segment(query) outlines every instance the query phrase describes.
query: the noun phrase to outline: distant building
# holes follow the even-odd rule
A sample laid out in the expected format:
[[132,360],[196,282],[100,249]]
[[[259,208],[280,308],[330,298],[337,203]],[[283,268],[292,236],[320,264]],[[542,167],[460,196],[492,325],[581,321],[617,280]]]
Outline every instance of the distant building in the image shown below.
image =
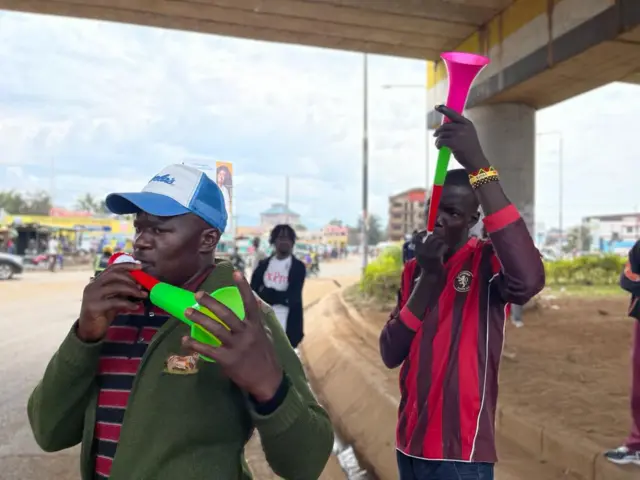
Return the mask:
[[323,227],[322,234],[322,242],[327,245],[331,245],[338,248],[347,247],[349,229],[345,226],[341,226],[329,224]]
[[634,244],[640,237],[640,213],[629,213],[625,214],[617,214],[583,217],[582,224],[588,231],[591,238],[591,251],[595,251],[625,254]]
[[275,226],[279,224],[289,224],[294,227],[301,224],[301,218],[299,214],[292,211],[284,204],[280,203],[275,203],[268,209],[260,214],[261,218],[259,227],[265,231],[269,231]]
[[426,194],[426,189],[422,188],[414,188],[389,197],[388,230],[388,236],[390,241],[399,241],[403,240],[406,234],[410,234],[415,230],[420,230],[425,228],[425,218],[424,214]]

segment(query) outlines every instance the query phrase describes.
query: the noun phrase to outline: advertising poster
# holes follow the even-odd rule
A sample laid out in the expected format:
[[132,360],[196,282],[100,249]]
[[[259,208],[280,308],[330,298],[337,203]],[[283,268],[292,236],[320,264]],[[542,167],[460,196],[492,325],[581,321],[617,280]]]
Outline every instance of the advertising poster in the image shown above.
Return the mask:
[[228,217],[227,227],[226,232],[232,232],[233,230],[233,191],[233,164],[230,162],[216,161],[216,182],[222,192],[224,199],[225,207]]

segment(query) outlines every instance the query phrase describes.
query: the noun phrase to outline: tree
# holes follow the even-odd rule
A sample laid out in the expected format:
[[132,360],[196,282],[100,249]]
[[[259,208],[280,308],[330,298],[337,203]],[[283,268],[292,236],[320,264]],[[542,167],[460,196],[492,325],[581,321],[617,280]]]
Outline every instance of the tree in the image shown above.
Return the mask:
[[85,211],[94,213],[98,208],[98,203],[90,193],[85,193],[84,196],[78,198],[76,202],[76,209],[80,211]]
[[332,219],[328,224],[332,226],[336,226],[341,227],[343,226],[343,224],[342,220],[336,219]]
[[[385,239],[384,231],[381,225],[381,219],[376,215],[370,215],[367,230],[367,241],[369,246],[376,245]],[[358,228],[348,227],[348,245],[352,246],[361,244],[361,237],[362,219],[358,219]]]
[[89,193],[85,193],[82,197],[79,197],[76,203],[76,209],[83,211],[90,212],[94,214],[101,214],[110,213],[106,206],[106,202],[104,200],[98,201],[93,195]]
[[377,244],[383,241],[384,237],[383,228],[382,230],[381,222],[379,217],[375,215],[371,215],[369,218],[368,227],[368,245],[372,246]]
[[20,193],[19,193],[12,190],[0,192],[0,208],[11,214],[17,214],[22,213],[26,206],[26,201]]
[[0,192],[0,209],[3,209],[10,214],[27,215],[48,215],[52,207],[51,199],[48,193],[41,191],[26,195],[20,193],[13,190]]
[[580,251],[588,251],[592,241],[590,230],[585,226],[576,226],[568,230],[563,248],[564,252],[570,252],[575,250]]

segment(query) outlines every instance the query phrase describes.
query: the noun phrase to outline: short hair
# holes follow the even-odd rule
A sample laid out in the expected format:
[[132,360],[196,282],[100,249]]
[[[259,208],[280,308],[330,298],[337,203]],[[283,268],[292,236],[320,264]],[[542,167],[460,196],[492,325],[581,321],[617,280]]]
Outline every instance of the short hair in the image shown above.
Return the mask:
[[271,245],[275,244],[276,238],[282,234],[280,233],[284,233],[292,239],[293,243],[295,243],[297,238],[296,234],[294,230],[290,225],[286,224],[279,224],[274,227],[271,232],[269,242]]
[[458,169],[453,169],[448,171],[445,178],[444,185],[449,185],[467,187],[472,190],[471,184],[469,179],[469,175],[465,169],[460,168]]

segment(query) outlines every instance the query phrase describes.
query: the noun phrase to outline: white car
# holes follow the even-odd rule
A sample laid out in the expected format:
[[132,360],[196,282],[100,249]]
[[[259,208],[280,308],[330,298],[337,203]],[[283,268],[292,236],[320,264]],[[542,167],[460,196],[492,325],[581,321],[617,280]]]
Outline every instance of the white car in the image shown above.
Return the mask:
[[16,255],[5,253],[0,252],[0,280],[9,280],[15,275],[23,273],[24,268],[24,264],[23,257]]

